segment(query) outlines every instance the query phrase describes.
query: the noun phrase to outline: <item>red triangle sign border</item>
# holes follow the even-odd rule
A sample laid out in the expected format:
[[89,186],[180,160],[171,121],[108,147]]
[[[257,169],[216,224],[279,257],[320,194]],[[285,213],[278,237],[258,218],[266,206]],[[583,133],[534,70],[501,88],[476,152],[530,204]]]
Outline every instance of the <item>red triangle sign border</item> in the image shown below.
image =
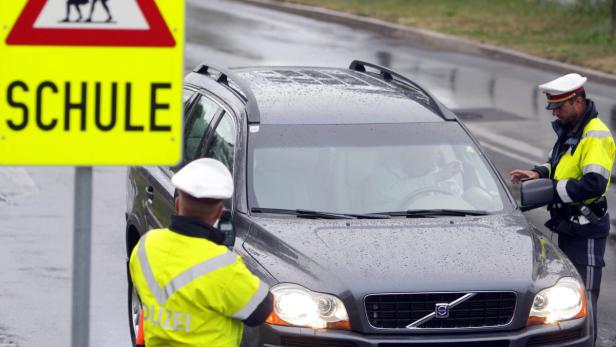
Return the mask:
[[64,28],[35,28],[34,24],[48,0],[29,0],[16,22],[6,40],[6,45],[40,45],[63,46],[105,46],[128,47],[174,47],[176,43],[154,0],[136,0],[139,7],[150,29],[92,29],[76,28],[72,29]]

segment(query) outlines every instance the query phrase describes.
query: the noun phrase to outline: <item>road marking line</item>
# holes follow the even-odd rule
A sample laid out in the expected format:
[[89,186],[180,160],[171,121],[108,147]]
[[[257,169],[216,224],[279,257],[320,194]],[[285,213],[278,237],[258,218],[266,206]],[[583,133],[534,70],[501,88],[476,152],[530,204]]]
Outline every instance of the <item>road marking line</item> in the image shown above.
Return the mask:
[[[534,164],[544,162],[547,158],[545,151],[540,148],[531,145],[525,142],[499,134],[488,131],[490,130],[475,126],[473,127],[469,127],[473,134],[481,139],[487,140],[504,148],[515,152],[524,153],[529,156],[523,161],[529,162]],[[522,157],[521,155],[516,157]]]
[[535,161],[517,154],[509,152],[508,151],[490,143],[481,141],[483,142],[481,142],[482,147],[501,154],[513,159],[515,159],[523,163],[530,164],[528,165],[533,165],[536,163]]

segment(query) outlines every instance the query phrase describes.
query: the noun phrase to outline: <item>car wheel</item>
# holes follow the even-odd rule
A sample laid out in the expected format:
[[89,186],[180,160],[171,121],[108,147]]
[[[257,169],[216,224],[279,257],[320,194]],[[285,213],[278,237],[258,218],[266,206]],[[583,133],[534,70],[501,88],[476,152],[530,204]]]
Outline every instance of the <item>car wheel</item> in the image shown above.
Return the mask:
[[139,327],[139,323],[140,317],[142,310],[141,301],[136,290],[133,285],[131,280],[128,284],[128,306],[129,326],[132,346],[135,346],[136,340],[136,335]]

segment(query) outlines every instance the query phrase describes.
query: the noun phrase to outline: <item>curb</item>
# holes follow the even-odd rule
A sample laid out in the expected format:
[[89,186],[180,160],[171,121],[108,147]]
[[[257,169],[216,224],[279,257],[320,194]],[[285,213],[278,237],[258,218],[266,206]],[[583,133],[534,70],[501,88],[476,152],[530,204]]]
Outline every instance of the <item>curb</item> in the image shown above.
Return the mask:
[[390,23],[382,20],[360,16],[318,7],[288,3],[278,0],[233,0],[240,2],[308,17],[337,23],[355,28],[359,28],[414,40],[418,44],[440,49],[495,59],[559,73],[577,72],[588,77],[594,82],[602,83],[616,88],[616,75],[574,65],[538,57],[512,49],[504,48],[443,34],[428,30]]

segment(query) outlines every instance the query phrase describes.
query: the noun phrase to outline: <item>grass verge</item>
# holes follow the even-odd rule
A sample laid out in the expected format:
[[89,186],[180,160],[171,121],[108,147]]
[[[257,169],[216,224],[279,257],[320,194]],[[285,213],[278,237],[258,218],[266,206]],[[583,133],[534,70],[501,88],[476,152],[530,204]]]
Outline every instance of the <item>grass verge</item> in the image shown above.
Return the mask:
[[538,56],[587,67],[611,73],[616,73],[616,37],[610,36],[611,0],[579,0],[574,4],[564,4],[548,0],[377,0],[285,0],[289,2],[322,7],[369,17],[373,17],[400,24],[421,28],[522,51]]

